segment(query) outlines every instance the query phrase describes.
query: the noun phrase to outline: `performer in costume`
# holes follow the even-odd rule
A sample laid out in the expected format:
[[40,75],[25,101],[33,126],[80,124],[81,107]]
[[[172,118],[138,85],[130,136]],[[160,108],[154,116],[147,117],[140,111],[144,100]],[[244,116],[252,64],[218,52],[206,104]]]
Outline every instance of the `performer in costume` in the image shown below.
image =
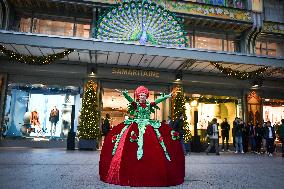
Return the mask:
[[133,186],[170,186],[180,184],[184,182],[185,170],[185,161],[182,147],[179,140],[178,132],[173,131],[167,123],[161,123],[157,120],[150,119],[150,114],[154,113],[154,109],[158,109],[157,104],[171,97],[171,95],[163,95],[161,96],[153,102],[149,102],[147,99],[149,95],[149,90],[142,85],[135,90],[135,96],[137,100],[136,102],[129,96],[127,91],[123,91],[122,93],[129,102],[129,112],[133,117],[126,120],[112,129],[106,138],[101,152],[99,165],[100,179],[105,182],[118,185]]

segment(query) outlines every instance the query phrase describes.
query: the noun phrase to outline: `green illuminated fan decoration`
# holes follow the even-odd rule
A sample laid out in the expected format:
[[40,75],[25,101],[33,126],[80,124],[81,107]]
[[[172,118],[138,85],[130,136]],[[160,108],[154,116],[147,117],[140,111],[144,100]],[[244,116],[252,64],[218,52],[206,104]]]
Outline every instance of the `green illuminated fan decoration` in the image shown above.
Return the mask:
[[123,41],[134,42],[142,45],[149,44],[162,46],[177,47],[183,47],[187,46],[187,39],[184,31],[179,19],[176,18],[175,15],[162,7],[154,3],[150,3],[147,1],[132,1],[119,4],[113,7],[107,12],[103,16],[99,21],[96,34],[97,39],[103,40],[118,41]]

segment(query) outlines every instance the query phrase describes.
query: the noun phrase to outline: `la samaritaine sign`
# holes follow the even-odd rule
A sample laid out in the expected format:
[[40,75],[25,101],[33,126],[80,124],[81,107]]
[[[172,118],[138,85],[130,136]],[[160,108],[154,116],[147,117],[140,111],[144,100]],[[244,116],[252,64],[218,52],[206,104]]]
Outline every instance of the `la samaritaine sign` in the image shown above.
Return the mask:
[[135,76],[143,77],[158,78],[160,77],[160,73],[155,71],[145,70],[137,69],[121,68],[112,68],[112,74],[116,75],[120,75]]

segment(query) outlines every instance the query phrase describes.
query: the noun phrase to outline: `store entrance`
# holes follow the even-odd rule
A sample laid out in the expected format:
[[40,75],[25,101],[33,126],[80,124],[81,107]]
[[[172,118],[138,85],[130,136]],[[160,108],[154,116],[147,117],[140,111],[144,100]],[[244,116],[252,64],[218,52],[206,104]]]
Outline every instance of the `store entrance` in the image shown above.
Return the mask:
[[71,115],[72,105],[75,105],[75,120],[78,116],[78,113],[81,106],[80,89],[79,87],[69,86],[49,86],[41,84],[26,84],[12,83],[8,85],[8,90],[6,98],[6,102],[4,120],[4,125],[2,125],[4,131],[3,134],[5,138],[16,137],[31,139],[35,141],[64,139],[66,138],[71,127]]
[[194,135],[194,112],[198,111],[197,134],[200,138],[201,142],[206,142],[207,139],[206,134],[206,130],[209,123],[214,118],[216,118],[219,125],[219,132],[220,130],[219,136],[221,136],[221,130],[220,126],[225,117],[230,125],[229,142],[233,142],[232,134],[233,122],[236,117],[240,117],[241,113],[241,106],[238,102],[237,97],[221,96],[204,95],[194,94],[186,94],[187,103],[186,104],[186,113],[191,132]]

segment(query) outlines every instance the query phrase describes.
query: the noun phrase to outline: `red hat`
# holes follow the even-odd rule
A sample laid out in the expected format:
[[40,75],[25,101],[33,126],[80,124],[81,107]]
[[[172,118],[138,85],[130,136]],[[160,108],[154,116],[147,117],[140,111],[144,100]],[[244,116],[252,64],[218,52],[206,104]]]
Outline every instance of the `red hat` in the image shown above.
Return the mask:
[[145,93],[148,99],[149,95],[149,91],[146,87],[142,86],[139,86],[135,91],[135,95],[136,99],[139,99],[139,94],[141,93]]

